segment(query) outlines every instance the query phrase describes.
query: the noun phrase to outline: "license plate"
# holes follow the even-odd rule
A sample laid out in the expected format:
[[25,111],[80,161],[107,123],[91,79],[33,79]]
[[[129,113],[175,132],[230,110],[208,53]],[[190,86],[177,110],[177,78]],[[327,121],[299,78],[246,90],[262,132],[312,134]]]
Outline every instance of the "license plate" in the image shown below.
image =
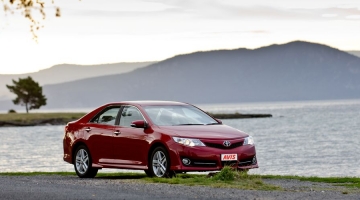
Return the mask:
[[221,154],[221,161],[232,161],[237,160],[237,154]]

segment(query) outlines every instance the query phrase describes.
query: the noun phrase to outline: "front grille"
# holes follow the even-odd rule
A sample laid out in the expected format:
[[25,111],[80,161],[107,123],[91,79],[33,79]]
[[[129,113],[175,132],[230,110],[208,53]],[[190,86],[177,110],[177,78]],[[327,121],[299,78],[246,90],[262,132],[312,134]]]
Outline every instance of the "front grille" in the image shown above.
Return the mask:
[[199,167],[216,167],[216,162],[214,161],[206,161],[200,160],[196,160],[192,162],[192,166]]
[[250,158],[238,161],[222,161],[222,166],[229,166],[234,167],[236,166],[241,167],[245,166],[254,165],[258,162],[257,161],[256,157],[251,157],[253,158]]
[[228,147],[226,147],[222,144],[218,144],[214,143],[205,142],[205,145],[209,147],[221,149],[231,149],[236,148],[242,146],[243,142],[237,142],[232,144]]

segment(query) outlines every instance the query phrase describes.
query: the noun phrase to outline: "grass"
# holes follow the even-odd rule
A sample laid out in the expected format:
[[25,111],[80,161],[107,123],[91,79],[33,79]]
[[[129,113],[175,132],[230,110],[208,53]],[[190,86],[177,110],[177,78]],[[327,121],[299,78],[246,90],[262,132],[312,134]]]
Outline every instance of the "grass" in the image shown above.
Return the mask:
[[[226,168],[211,178],[206,175],[196,174],[177,174],[177,176],[172,178],[165,178],[149,177],[142,173],[98,173],[96,178],[103,179],[114,179],[137,180],[149,183],[154,183],[177,184],[193,186],[195,185],[202,186],[207,186],[219,188],[232,188],[252,190],[281,190],[281,188],[279,187],[264,183],[259,176],[252,175],[248,175],[242,172],[236,172],[230,169],[230,170]],[[0,176],[28,176],[49,175],[76,176],[75,172],[10,172],[8,173],[0,173]]]
[[294,179],[302,181],[319,182],[325,183],[329,183],[336,184],[336,185],[349,187],[356,188],[360,188],[360,178],[356,177],[312,177],[292,176],[288,176],[270,175],[263,175],[262,178],[275,179]]
[[224,168],[221,172],[212,177],[208,177],[207,175],[185,174],[179,174],[174,178],[169,179],[159,178],[150,178],[148,177],[144,178],[147,182],[160,183],[175,184],[179,184],[193,186],[208,186],[218,188],[232,188],[250,190],[283,190],[280,187],[269,184],[263,182],[260,176],[252,175],[248,175],[243,172],[236,172],[231,169]]
[[70,121],[78,119],[85,115],[85,113],[28,113],[30,114],[24,113],[9,113],[5,114],[0,114],[0,121],[12,122],[25,123],[32,123],[36,122],[40,120],[55,119],[61,119],[65,121]]
[[[148,183],[178,184],[192,186],[206,186],[218,188],[231,188],[251,190],[283,190],[282,188],[270,184],[264,183],[263,179],[293,179],[303,181],[318,182],[334,184],[336,186],[344,186],[355,189],[357,192],[360,187],[360,178],[354,177],[353,178],[349,177],[311,177],[291,176],[269,175],[250,175],[244,172],[238,172],[234,171],[230,168],[225,167],[222,171],[212,176],[200,174],[177,174],[177,176],[172,178],[165,178],[149,177],[142,173],[98,173],[96,178],[103,179],[113,179],[136,180]],[[73,176],[77,175],[73,172],[8,172],[4,173],[0,173],[0,176],[27,176],[50,175]],[[349,191],[343,191],[343,194],[347,194]]]

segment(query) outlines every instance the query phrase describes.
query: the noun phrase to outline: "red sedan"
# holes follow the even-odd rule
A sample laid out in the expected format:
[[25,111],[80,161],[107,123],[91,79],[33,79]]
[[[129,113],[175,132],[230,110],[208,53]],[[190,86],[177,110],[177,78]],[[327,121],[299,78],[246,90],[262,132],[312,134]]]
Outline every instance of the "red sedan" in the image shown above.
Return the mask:
[[250,135],[223,124],[220,120],[214,118],[195,106],[185,103],[161,101],[129,101],[125,102],[111,103],[102,106],[87,114],[78,120],[67,124],[63,141],[64,155],[64,161],[73,164],[77,175],[82,178],[94,178],[100,168],[111,168],[144,170],[148,176],[171,177],[175,173],[193,171],[215,171],[220,170],[226,165],[230,165],[240,170],[245,170],[258,167],[254,142]]

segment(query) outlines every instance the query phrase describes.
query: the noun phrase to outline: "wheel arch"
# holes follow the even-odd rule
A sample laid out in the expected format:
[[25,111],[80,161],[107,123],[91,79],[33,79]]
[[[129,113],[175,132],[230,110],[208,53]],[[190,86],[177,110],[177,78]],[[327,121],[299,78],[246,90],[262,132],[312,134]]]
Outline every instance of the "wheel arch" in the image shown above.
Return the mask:
[[71,156],[72,156],[71,160],[72,164],[74,164],[74,160],[75,154],[77,152],[75,152],[78,147],[82,145],[83,145],[89,150],[90,156],[91,154],[91,153],[87,145],[82,141],[79,141],[75,143],[72,148]]
[[171,164],[171,159],[169,153],[170,155],[169,148],[168,149],[167,145],[160,141],[154,141],[151,145],[148,152],[147,159],[147,165],[149,168],[150,158],[152,153],[154,149],[160,146],[165,148],[166,149],[169,156],[170,162]]

